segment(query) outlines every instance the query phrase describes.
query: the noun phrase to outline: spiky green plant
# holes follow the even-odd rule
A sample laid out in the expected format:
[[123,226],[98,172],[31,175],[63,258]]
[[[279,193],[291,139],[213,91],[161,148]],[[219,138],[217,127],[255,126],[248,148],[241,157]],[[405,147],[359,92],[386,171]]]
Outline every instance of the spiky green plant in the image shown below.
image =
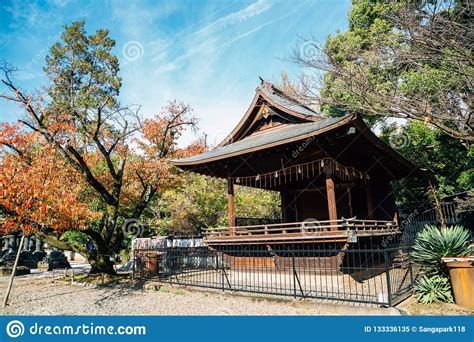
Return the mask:
[[443,257],[457,257],[469,255],[474,251],[470,243],[470,231],[458,225],[450,227],[440,228],[433,226],[426,226],[423,231],[417,234],[412,255],[413,261],[421,265],[423,273],[430,277],[435,275],[439,275],[445,277],[449,276],[446,264],[440,259]]
[[436,275],[431,277],[423,276],[419,278],[414,287],[416,292],[416,297],[419,302],[425,304],[429,304],[435,302],[453,303],[453,298],[450,283],[448,278],[441,276]]

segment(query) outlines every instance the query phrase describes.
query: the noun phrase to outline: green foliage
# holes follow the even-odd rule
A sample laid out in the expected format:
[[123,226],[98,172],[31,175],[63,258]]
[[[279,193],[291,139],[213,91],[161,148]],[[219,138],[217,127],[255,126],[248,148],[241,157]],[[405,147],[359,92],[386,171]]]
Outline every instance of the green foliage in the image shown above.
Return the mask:
[[88,242],[90,238],[89,236],[81,232],[81,231],[70,230],[65,232],[65,233],[61,235],[60,240],[69,243],[74,243],[82,245]]
[[472,36],[472,11],[464,1],[417,1],[353,0],[349,18],[349,29],[345,32],[338,31],[335,35],[328,35],[324,49],[328,64],[315,60],[306,65],[325,71],[324,83],[320,93],[325,104],[320,107],[329,116],[339,116],[345,112],[355,112],[364,116],[369,125],[380,123],[384,117],[399,117],[422,121],[426,119],[441,129],[460,139],[472,141],[472,126],[466,113],[471,111],[472,76],[473,72],[471,41],[467,37]]
[[120,250],[119,255],[122,264],[123,264],[127,263],[130,259],[132,254],[130,248],[124,248]]
[[[386,15],[395,8],[398,4],[394,3],[390,4],[389,2],[381,0],[371,1],[357,1],[353,1],[353,7],[349,15],[349,26],[351,31],[361,30],[361,35],[365,32],[362,30],[370,30],[375,24],[381,20],[380,18]],[[380,23],[387,27],[386,22]],[[388,25],[390,27],[392,26]]]
[[108,36],[108,30],[98,29],[94,35],[86,35],[84,20],[64,26],[65,31],[61,36],[61,41],[53,44],[46,59],[45,73],[52,81],[52,85],[48,88],[48,93],[52,100],[50,110],[56,110],[60,113],[72,113],[79,114],[78,111],[84,111],[90,108],[96,108],[105,104],[108,109],[117,104],[117,98],[121,85],[121,79],[118,75],[119,69],[118,58],[111,52],[116,42]]
[[458,257],[468,255],[474,251],[470,243],[470,231],[461,226],[456,226],[443,228],[439,228],[435,226],[426,226],[417,236],[413,249],[412,256],[414,262],[419,263],[422,267],[422,272],[429,277],[438,275],[444,277],[448,277],[448,272],[446,264],[440,259],[444,257]]
[[448,70],[439,70],[438,68],[427,65],[423,69],[417,70],[409,70],[401,74],[401,81],[400,90],[407,95],[417,95],[422,96],[432,102],[436,102],[439,101],[438,95],[443,92],[449,92],[452,88],[456,86],[458,87],[462,85],[457,75],[449,72]]
[[235,188],[235,192],[236,217],[265,218],[270,218],[274,219],[280,217],[280,196],[278,192],[271,191],[247,187],[238,187]]
[[460,141],[450,136],[442,130],[433,128],[422,122],[412,121],[401,127],[394,124],[383,126],[381,138],[391,145],[419,168],[426,171],[416,173],[407,178],[394,183],[395,196],[400,208],[406,212],[410,212],[421,207],[430,206],[433,200],[427,195],[430,182],[436,188],[441,198],[453,194],[469,190],[474,188],[474,146],[464,144]]
[[[227,188],[226,181],[190,173],[184,176],[181,185],[162,194],[156,205],[160,218],[149,223],[152,226],[157,227],[159,235],[165,235],[173,234],[180,235],[195,235],[200,233],[200,229],[206,227],[226,226],[228,222],[227,209]],[[251,188],[236,186],[235,195],[236,217],[278,218],[280,201],[278,193]]]
[[[360,1],[353,1],[353,5],[349,15],[349,30],[345,32],[338,31],[336,35],[329,35],[326,41],[325,50],[330,62],[335,63],[341,63],[348,66],[353,63],[357,63],[357,56],[364,54],[371,54],[370,49],[377,46],[395,41],[399,33],[392,30],[393,26],[386,18],[388,14],[396,10],[401,5],[399,3],[376,0],[364,0]],[[348,86],[344,80],[333,74],[327,73],[324,80],[324,85],[321,90],[322,96],[330,96],[336,98],[338,102],[344,103],[351,107],[351,112],[357,112],[362,115],[369,126],[373,126],[384,121],[382,117],[364,115],[365,113],[357,109],[358,97],[346,88]],[[372,80],[372,84],[382,88],[385,81],[394,71],[388,65],[383,68],[367,68],[363,71]],[[346,114],[346,111],[325,103],[321,108],[326,115],[333,116],[340,116]]]
[[430,304],[436,302],[452,303],[453,299],[450,282],[448,278],[441,276],[436,275],[431,277],[423,276],[417,281],[414,287],[416,292],[416,297],[419,302],[425,304]]
[[179,234],[177,235],[194,235],[199,234],[199,228],[207,226],[216,226],[224,223],[222,219],[226,204],[226,189],[224,183],[217,179],[204,177],[194,174],[187,174],[183,179],[182,184],[174,189],[170,189],[161,195],[156,206],[159,213],[159,218],[150,225],[157,227],[159,235]]

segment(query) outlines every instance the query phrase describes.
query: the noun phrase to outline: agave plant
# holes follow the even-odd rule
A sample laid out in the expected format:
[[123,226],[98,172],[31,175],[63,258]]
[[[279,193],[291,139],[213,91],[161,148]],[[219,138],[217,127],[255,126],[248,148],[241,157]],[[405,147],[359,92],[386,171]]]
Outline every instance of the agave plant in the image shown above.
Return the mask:
[[420,278],[417,282],[414,287],[416,292],[416,297],[419,302],[425,304],[429,304],[435,302],[439,302],[452,303],[453,300],[450,283],[448,278],[436,275],[431,277],[424,276]]
[[412,255],[414,261],[422,266],[423,273],[430,277],[436,275],[447,277],[448,271],[446,265],[441,259],[443,257],[457,257],[469,255],[474,251],[470,242],[471,238],[469,230],[465,229],[461,226],[455,226],[443,228],[439,228],[435,226],[426,226],[424,230],[417,234]]

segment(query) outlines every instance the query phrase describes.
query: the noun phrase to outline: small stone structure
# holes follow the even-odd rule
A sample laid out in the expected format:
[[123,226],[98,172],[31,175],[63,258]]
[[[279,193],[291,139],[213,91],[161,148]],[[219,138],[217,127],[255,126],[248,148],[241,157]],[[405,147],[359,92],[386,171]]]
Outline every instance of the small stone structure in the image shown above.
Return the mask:
[[[13,234],[3,237],[3,241],[4,245],[2,249],[2,253],[0,263],[1,266],[8,267],[12,267],[15,261],[18,249],[19,241],[19,237]],[[18,266],[23,266],[29,268],[29,269],[37,267],[37,260],[34,259],[33,256],[28,249],[29,247],[30,239],[29,237],[25,237],[23,248],[20,255]]]
[[44,245],[43,241],[35,237],[34,249],[33,256],[38,262],[42,261],[45,257],[46,256],[46,252],[43,249],[43,245]]
[[[57,268],[70,268],[70,265],[63,252],[55,248],[54,248],[47,257],[44,248],[44,242],[35,236],[25,237],[25,238],[19,260],[18,266],[22,268],[35,269],[38,267],[38,262],[43,261],[48,263],[48,271]],[[19,243],[19,234],[11,234],[0,237],[0,242],[2,246],[0,253],[0,268],[10,269],[13,265],[18,251]]]
[[67,259],[67,258],[63,252],[55,248],[53,248],[53,249],[42,261],[48,264],[48,271],[55,269],[67,268],[71,268],[71,267]]

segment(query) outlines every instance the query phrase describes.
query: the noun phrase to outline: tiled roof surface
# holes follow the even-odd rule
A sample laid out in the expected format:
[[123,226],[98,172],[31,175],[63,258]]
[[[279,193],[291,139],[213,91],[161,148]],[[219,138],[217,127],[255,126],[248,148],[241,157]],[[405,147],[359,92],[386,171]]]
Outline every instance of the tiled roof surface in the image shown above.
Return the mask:
[[346,115],[346,116],[335,118],[326,118],[313,122],[290,125],[277,129],[255,135],[251,135],[241,140],[221,147],[217,147],[214,149],[198,155],[187,158],[176,160],[177,164],[183,164],[202,161],[212,158],[218,158],[223,157],[229,154],[233,154],[237,152],[245,153],[246,150],[253,149],[258,147],[276,143],[308,134],[313,132],[316,134],[320,130],[341,121],[351,115]]

